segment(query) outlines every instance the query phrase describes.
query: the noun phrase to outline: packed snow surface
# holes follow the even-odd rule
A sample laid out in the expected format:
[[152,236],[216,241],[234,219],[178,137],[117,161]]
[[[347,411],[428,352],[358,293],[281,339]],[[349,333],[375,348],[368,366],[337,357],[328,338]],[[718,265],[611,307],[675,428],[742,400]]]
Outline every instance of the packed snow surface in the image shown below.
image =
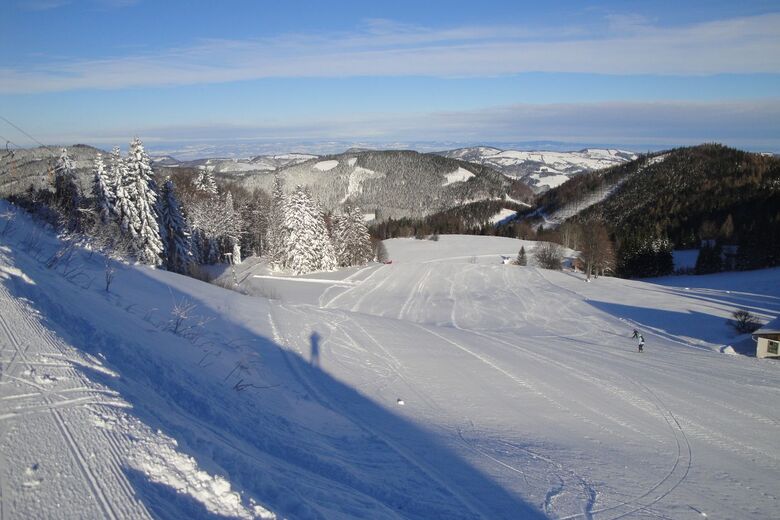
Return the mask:
[[[224,284],[237,283],[249,296],[152,268],[119,264],[110,291],[105,292],[103,259],[76,247],[56,256],[64,244],[4,204],[0,209],[0,293],[0,485],[3,518],[253,518],[539,518],[715,518],[766,519],[777,515],[779,373],[775,363],[721,352],[736,339],[725,322],[733,308],[746,307],[764,319],[780,314],[780,269],[699,277],[666,278],[647,282],[602,278],[586,284],[578,273],[545,271],[532,266],[535,243],[496,237],[441,236],[439,241],[396,239],[385,242],[393,263],[297,277],[269,271],[264,261],[251,258],[219,279]],[[530,267],[501,265],[501,256],[516,255],[521,245],[527,250]],[[170,310],[188,302],[196,306],[179,326]],[[645,335],[645,353],[639,354],[630,334],[635,326]]]

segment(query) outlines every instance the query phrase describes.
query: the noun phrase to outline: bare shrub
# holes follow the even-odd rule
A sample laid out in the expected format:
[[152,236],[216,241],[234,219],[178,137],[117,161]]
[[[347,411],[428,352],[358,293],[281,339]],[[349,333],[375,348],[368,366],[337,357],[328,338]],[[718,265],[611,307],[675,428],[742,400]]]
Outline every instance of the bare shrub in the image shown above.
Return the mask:
[[104,272],[105,282],[105,291],[108,292],[110,291],[110,287],[116,273],[116,270],[112,262],[109,257],[105,257],[105,268]]
[[193,341],[199,338],[203,333],[203,329],[208,322],[212,321],[212,318],[195,315],[194,311],[197,305],[185,297],[181,297],[179,300],[175,300],[171,310],[171,318],[168,324],[167,329],[173,333],[181,336]]
[[732,327],[740,334],[751,333],[759,329],[761,325],[756,316],[744,309],[740,309],[733,312],[733,319],[729,321]]
[[563,252],[563,248],[558,244],[550,242],[545,242],[536,246],[533,254],[537,264],[544,269],[558,270],[562,270]]

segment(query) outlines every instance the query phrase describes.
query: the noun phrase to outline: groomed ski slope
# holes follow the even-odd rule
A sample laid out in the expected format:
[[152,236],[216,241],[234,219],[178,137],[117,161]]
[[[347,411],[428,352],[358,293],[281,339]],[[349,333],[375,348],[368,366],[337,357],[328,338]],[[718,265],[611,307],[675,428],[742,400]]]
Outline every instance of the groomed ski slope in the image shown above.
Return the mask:
[[[393,263],[312,276],[317,283],[251,277],[269,274],[253,261],[238,267],[237,278],[248,292],[272,292],[275,299],[245,295],[147,267],[119,265],[109,294],[103,288],[103,259],[78,249],[66,265],[46,266],[61,244],[6,205],[0,208],[0,230],[13,217],[13,229],[0,237],[0,302],[2,306],[0,404],[2,518],[37,517],[182,518],[282,517],[299,518],[703,518],[771,518],[777,511],[779,373],[775,362],[719,353],[732,338],[724,320],[737,305],[761,315],[780,314],[780,270],[641,282],[601,278],[588,285],[577,275],[500,264],[500,254],[516,255],[520,241],[490,237],[441,237],[439,241],[392,240],[387,243]],[[182,301],[197,305],[175,335],[169,309]],[[637,325],[647,340],[646,352],[638,355],[630,334]]]

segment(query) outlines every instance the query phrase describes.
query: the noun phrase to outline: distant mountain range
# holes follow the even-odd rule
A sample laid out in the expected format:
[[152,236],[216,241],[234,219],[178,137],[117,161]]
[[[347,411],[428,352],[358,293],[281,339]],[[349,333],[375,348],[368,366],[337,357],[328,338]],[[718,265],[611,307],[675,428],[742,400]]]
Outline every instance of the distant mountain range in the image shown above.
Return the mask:
[[521,180],[538,193],[559,186],[575,175],[617,165],[636,159],[638,155],[629,151],[613,149],[591,148],[571,152],[502,150],[497,148],[480,146],[437,152],[442,156],[486,165],[508,176]]
[[[538,193],[558,186],[573,176],[627,162],[638,157],[634,152],[616,149],[592,148],[569,152],[553,151],[532,151],[504,150],[493,147],[478,146],[435,152],[436,155],[487,166],[511,178],[522,181]],[[292,154],[264,155],[244,159],[230,158],[212,158],[187,161],[178,161],[170,156],[154,157],[155,163],[164,166],[203,167],[217,174],[247,174],[273,171],[279,168],[317,158],[317,155],[290,153]],[[362,148],[353,148],[344,152],[353,154],[373,151]]]
[[[369,213],[374,213],[377,219],[409,217],[418,218],[474,201],[486,200],[531,201],[533,192],[521,182],[511,179],[486,166],[448,158],[433,154],[423,154],[411,151],[354,151],[341,154],[318,157],[300,162],[292,161],[277,170],[289,191],[300,185],[307,187],[326,210],[334,210],[347,201],[355,203]],[[221,178],[226,181],[234,181],[249,189],[258,188],[270,191],[273,180],[273,171],[255,171],[250,174],[236,167],[229,174],[220,163]]]

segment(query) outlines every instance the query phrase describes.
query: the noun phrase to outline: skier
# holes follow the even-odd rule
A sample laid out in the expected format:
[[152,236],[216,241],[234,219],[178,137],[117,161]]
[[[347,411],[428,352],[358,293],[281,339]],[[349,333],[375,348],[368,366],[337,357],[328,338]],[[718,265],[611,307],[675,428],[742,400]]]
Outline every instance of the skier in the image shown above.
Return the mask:
[[633,339],[637,339],[639,337],[639,333],[637,329],[633,329],[633,333],[632,337]]
[[639,334],[638,336],[639,342],[638,347],[638,351],[639,353],[643,352],[643,349],[645,342],[643,335]]

